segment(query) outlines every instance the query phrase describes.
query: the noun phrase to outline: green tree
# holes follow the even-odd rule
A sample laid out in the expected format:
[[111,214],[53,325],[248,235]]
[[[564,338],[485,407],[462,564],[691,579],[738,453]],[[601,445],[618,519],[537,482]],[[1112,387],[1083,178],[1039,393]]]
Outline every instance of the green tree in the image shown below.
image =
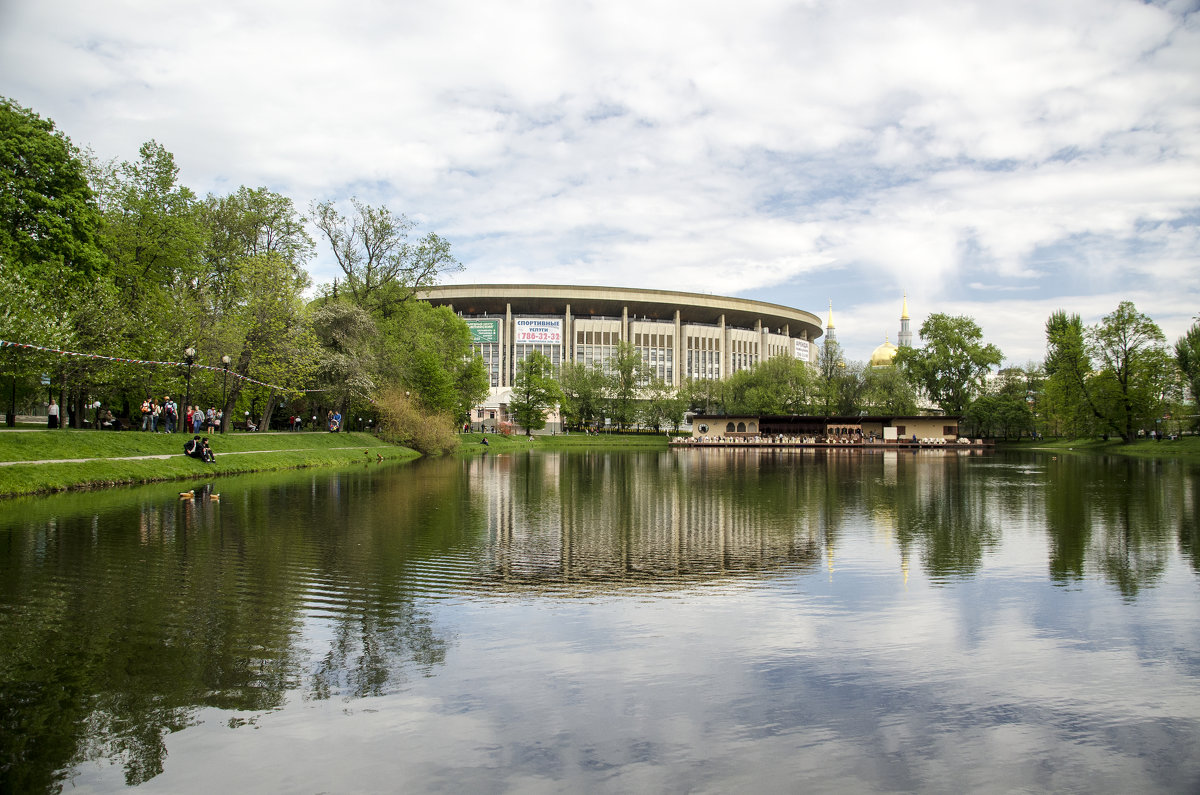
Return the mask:
[[106,270],[106,263],[97,241],[100,217],[94,195],[88,183],[86,167],[77,148],[48,120],[4,97],[0,97],[0,256],[24,273],[37,276],[39,282],[65,282],[70,286],[92,279]]
[[357,305],[386,317],[423,287],[432,286],[443,274],[460,270],[463,266],[451,255],[449,242],[430,232],[414,244],[407,239],[415,224],[403,215],[394,213],[385,206],[373,207],[356,199],[351,199],[352,213],[344,216],[332,202],[314,202],[311,206],[313,222],[330,246],[332,252],[345,277],[343,286]]
[[903,416],[916,414],[918,409],[916,392],[901,370],[894,366],[867,368],[863,373],[863,390],[862,407],[872,414],[887,414]]
[[643,424],[659,431],[665,426],[671,426],[676,432],[683,422],[687,408],[687,400],[680,390],[675,389],[663,379],[654,378],[645,390],[645,399],[642,404],[641,420]]
[[376,389],[374,377],[376,343],[379,337],[376,322],[366,310],[344,301],[329,300],[320,302],[312,309],[311,323],[321,347],[316,372],[316,383],[330,399],[330,404],[339,406],[343,411],[355,400],[362,400]]
[[609,373],[609,384],[608,391],[610,414],[620,427],[627,427],[637,420],[639,393],[641,386],[649,383],[652,373],[637,347],[626,341],[620,341],[608,363]]
[[1127,443],[1133,441],[1139,428],[1152,421],[1160,412],[1168,382],[1170,362],[1164,334],[1151,318],[1138,312],[1132,302],[1122,301],[1114,312],[1104,317],[1101,323],[1089,329],[1089,338],[1095,353],[1098,371],[1094,378],[1094,393],[1107,426]]
[[1079,314],[1070,315],[1060,310],[1049,316],[1046,325],[1047,352],[1044,365],[1045,381],[1041,396],[1044,419],[1056,434],[1077,438],[1089,434],[1094,419],[1101,417],[1089,393],[1089,380],[1092,374],[1092,365],[1087,343],[1085,329]]
[[544,354],[539,351],[534,351],[517,364],[512,391],[512,397],[509,405],[517,424],[528,431],[541,430],[546,426],[546,413],[561,401],[562,395],[560,388],[554,377],[554,369],[551,360]]
[[421,406],[427,411],[450,416],[459,423],[466,418],[471,408],[481,402],[488,394],[489,380],[484,364],[472,348],[470,332],[465,322],[448,307],[434,307],[423,301],[409,301],[397,307],[390,316],[378,320],[385,343],[382,347],[385,351],[379,377],[380,382],[402,384],[418,396]]
[[560,366],[559,383],[562,394],[562,409],[564,422],[572,427],[579,428],[595,423],[603,418],[608,378],[601,367],[580,362],[565,362]]
[[797,414],[805,412],[812,397],[818,390],[813,370],[806,364],[784,354],[758,362],[751,369],[735,372],[725,384],[729,410],[734,413],[757,414]]
[[1193,409],[1200,404],[1200,323],[1194,323],[1187,332],[1176,341],[1174,348],[1176,364],[1183,378],[1192,402],[1193,414],[1198,413]]
[[949,415],[962,415],[974,397],[983,391],[986,377],[992,368],[999,366],[1003,358],[1001,351],[994,344],[984,344],[981,328],[971,319],[964,316],[952,316],[936,313],[929,316],[921,327],[919,333],[924,345],[920,348],[900,348],[894,361],[913,383],[923,389],[930,399]]

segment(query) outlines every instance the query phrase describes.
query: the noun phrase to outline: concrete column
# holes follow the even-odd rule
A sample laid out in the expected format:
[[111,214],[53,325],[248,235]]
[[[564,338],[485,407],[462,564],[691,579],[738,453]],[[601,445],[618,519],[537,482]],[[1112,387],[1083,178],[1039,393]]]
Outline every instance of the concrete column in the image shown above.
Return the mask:
[[563,340],[565,348],[561,358],[563,362],[574,361],[574,335],[572,325],[571,305],[567,303],[565,309]]
[[721,314],[719,320],[719,340],[721,347],[721,367],[720,380],[724,380],[730,377],[731,374],[730,369],[731,359],[729,347],[730,347],[729,335],[725,320],[725,315]]
[[630,341],[629,329],[628,310],[627,306],[622,306],[622,315],[620,331],[620,337],[621,341]]
[[501,362],[502,369],[501,386],[506,387],[511,386],[512,381],[510,372],[513,353],[513,341],[514,336],[511,303],[506,303],[504,330],[504,344],[502,345]]
[[674,361],[672,385],[677,388],[682,384],[683,377],[681,372],[682,368],[686,366],[686,341],[682,339],[682,328],[680,311],[677,309],[674,313],[674,352],[673,350]]

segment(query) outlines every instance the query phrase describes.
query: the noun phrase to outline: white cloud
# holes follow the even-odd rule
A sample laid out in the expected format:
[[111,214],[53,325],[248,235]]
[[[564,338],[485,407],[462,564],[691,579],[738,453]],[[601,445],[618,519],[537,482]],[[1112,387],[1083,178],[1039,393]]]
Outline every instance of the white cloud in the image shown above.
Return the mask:
[[[908,291],[913,307],[1022,320],[1021,328],[984,328],[1035,359],[1046,305],[1086,313],[1116,297],[1143,296],[1139,308],[1160,320],[1193,315],[1200,304],[1196,241],[1200,201],[1200,21],[1187,4],[1153,5],[1124,0],[940,4],[916,2],[687,4],[660,1],[585,5],[548,2],[409,4],[213,3],[197,6],[73,2],[8,4],[0,12],[0,91],[55,119],[75,140],[105,157],[133,158],[141,141],[154,137],[176,154],[186,182],[200,192],[263,184],[292,196],[297,203],[354,195],[404,211],[453,241],[470,280],[591,282],[795,297],[798,307],[822,313],[827,292],[839,313],[838,333],[852,354],[866,358],[881,332],[871,309]],[[318,281],[334,275],[324,255],[312,264]]]

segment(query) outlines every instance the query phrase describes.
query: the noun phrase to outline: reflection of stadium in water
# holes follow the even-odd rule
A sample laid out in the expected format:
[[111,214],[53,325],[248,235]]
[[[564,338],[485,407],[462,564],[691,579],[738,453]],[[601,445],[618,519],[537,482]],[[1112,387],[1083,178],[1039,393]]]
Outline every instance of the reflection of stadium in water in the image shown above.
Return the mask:
[[[705,582],[720,583],[738,575],[790,572],[820,565],[820,517],[788,509],[776,499],[750,500],[732,499],[720,470],[740,465],[735,458],[690,459],[657,454],[651,462],[630,454],[596,454],[484,457],[470,461],[470,478],[487,496],[485,578],[510,586],[555,590],[564,587],[650,584],[659,589],[675,581],[683,587]],[[516,467],[528,468],[525,478],[511,477]]]

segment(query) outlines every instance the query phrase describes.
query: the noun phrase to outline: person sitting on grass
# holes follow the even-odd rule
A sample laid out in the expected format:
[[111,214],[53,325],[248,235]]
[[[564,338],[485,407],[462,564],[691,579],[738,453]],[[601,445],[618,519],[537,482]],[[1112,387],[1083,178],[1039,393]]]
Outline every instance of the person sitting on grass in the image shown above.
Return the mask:
[[184,448],[185,455],[200,460],[205,460],[204,456],[203,445],[200,436],[196,435],[190,440],[185,443]]
[[201,441],[202,451],[202,460],[209,463],[215,462],[215,456],[209,445],[208,438],[204,437]]

